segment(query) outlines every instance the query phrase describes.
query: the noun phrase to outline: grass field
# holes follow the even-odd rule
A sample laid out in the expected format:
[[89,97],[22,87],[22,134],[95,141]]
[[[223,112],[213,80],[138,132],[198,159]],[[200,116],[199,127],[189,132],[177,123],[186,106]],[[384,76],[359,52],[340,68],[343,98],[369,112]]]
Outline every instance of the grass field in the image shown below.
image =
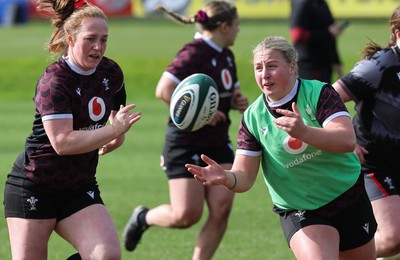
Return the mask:
[[[128,132],[125,145],[111,154],[101,158],[97,174],[103,198],[112,215],[120,235],[134,207],[140,204],[152,207],[162,203],[168,203],[167,179],[159,166],[159,156],[163,143],[165,125],[168,115],[167,107],[154,98],[154,89],[161,74],[181,46],[192,38],[194,31],[193,26],[181,26],[164,18],[160,21],[128,20],[114,20],[110,22],[110,35],[108,49],[106,55],[117,61],[124,70],[129,102],[137,103],[137,109],[143,111],[143,118]],[[27,25],[0,29],[1,38],[0,45],[0,117],[3,125],[0,129],[0,190],[0,201],[3,201],[3,184],[15,158],[22,149],[26,136],[30,133],[34,109],[32,99],[36,82],[46,66],[52,61],[43,47],[53,29],[48,22],[36,21]],[[291,252],[287,246],[282,234],[277,216],[271,211],[272,205],[266,188],[260,174],[257,182],[249,192],[236,195],[233,211],[231,215],[229,228],[214,259],[293,259]],[[123,250],[123,259],[190,259],[194,241],[204,219],[199,223],[188,230],[176,230],[153,227],[144,235],[142,242],[134,253],[129,253]],[[242,21],[240,33],[234,47],[242,91],[253,101],[260,93],[254,81],[252,67],[250,63],[252,47],[268,35],[277,35],[288,36],[288,21]],[[389,31],[386,21],[353,21],[339,40],[339,47],[346,71],[350,70],[356,61],[360,59],[359,51],[369,38],[383,45],[389,38]],[[62,260],[75,251],[71,246],[54,234],[49,244],[49,260]],[[7,229],[3,215],[3,207],[0,207],[0,259],[11,259]],[[241,116],[236,112],[231,112],[233,123],[230,136],[235,140],[237,126]]]

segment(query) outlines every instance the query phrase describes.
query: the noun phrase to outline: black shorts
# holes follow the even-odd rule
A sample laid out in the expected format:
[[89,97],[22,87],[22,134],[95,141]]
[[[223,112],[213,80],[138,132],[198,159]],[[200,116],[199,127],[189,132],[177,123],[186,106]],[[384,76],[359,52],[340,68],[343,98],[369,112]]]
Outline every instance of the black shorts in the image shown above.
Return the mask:
[[400,182],[399,177],[392,174],[387,174],[379,172],[373,173],[365,173],[364,175],[365,185],[369,198],[371,201],[392,195],[400,195]]
[[334,227],[338,230],[340,238],[340,243],[339,247],[340,251],[349,250],[364,245],[373,239],[377,228],[377,224],[373,214],[372,206],[366,193],[362,182],[362,189],[360,189],[360,179],[354,186],[336,199],[330,203],[316,210],[280,210],[274,206],[274,211],[280,215],[280,220],[282,228],[288,244],[290,247],[290,240],[295,233],[302,228],[312,225],[326,225]]
[[221,146],[206,148],[201,148],[195,147],[188,145],[178,145],[167,141],[164,146],[163,153],[162,153],[160,165],[167,175],[168,179],[187,178],[193,178],[193,176],[184,165],[188,163],[203,166],[207,165],[201,160],[200,155],[204,154],[208,156],[220,164],[227,163],[233,163],[234,157],[232,143],[227,143]]
[[[29,219],[51,219],[55,218],[59,221],[66,218],[84,208],[94,204],[104,204],[100,195],[100,192],[97,184],[91,184],[72,192],[47,191],[24,188],[26,183],[27,182],[31,182],[26,178],[24,185],[19,185],[11,184],[6,182],[4,193],[4,203],[5,217],[13,217]],[[34,183],[30,183],[27,187],[34,187]],[[13,183],[18,182],[18,180],[14,180]],[[11,176],[7,178],[16,178]]]

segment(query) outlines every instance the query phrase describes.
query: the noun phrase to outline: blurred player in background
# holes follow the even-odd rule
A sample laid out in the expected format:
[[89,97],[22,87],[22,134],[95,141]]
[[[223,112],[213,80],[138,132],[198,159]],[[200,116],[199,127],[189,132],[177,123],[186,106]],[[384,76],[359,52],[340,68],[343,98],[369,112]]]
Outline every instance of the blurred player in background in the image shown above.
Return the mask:
[[364,175],[367,191],[372,204],[375,216],[378,223],[378,229],[375,236],[377,256],[382,257],[391,256],[400,253],[400,171],[398,165],[400,158],[400,7],[393,12],[389,22],[391,29],[390,41],[384,49],[373,41],[366,45],[363,51],[364,56],[347,75],[336,81],[333,85],[344,101],[355,101],[355,107],[356,113],[353,122],[357,137],[357,143],[356,152],[362,164],[362,171]]
[[201,164],[200,154],[204,153],[213,156],[226,169],[230,169],[233,161],[233,152],[231,143],[228,133],[230,122],[229,113],[231,109],[236,109],[242,112],[248,107],[248,99],[240,92],[234,55],[228,47],[233,45],[239,30],[239,19],[236,7],[228,2],[224,1],[211,1],[204,8],[189,18],[179,16],[160,7],[160,9],[178,21],[184,24],[196,24],[200,33],[196,35],[195,39],[183,46],[161,77],[156,88],[156,97],[169,106],[171,95],[179,83],[187,77],[195,73],[203,73],[212,77],[217,84],[220,98],[218,110],[210,123],[204,127],[194,132],[184,132],[179,130],[170,119],[168,123],[165,143],[161,159],[161,167],[166,173],[168,180],[170,196],[170,204],[163,204],[151,209],[141,206],[136,207],[124,231],[123,238],[127,251],[134,251],[144,231],[151,226],[157,226],[169,228],[187,228],[197,223],[202,218],[203,206],[206,201],[209,213],[207,219],[198,236],[195,246],[192,259],[211,259],[218,247],[226,231],[234,197],[234,193],[222,187],[204,187],[195,180],[185,167],[185,163]]
[[231,170],[226,170],[209,157],[202,155],[202,160],[209,165],[205,167],[189,164],[185,165],[196,179],[206,187],[225,187],[235,192],[246,192],[253,186],[261,163],[265,181],[274,204],[274,212],[279,214],[284,235],[296,259],[317,259],[330,260],[345,259],[352,260],[356,259],[371,260],[375,259],[374,235],[376,226],[371,204],[366,193],[358,159],[354,151],[356,140],[349,113],[340,97],[329,84],[315,80],[306,80],[297,78],[297,53],[291,44],[283,37],[272,36],[267,38],[253,49],[253,60],[255,79],[262,93],[259,97],[244,113],[238,134],[236,156]]
[[343,28],[336,24],[328,5],[325,0],[291,0],[290,29],[290,34],[293,44],[299,55],[298,62],[298,73],[300,78],[309,79],[317,79],[324,82],[331,83],[333,69],[334,67],[339,77],[343,76],[343,70],[337,47],[337,38],[341,33]]
[[49,66],[38,81],[34,99],[36,111],[31,135],[26,139],[25,150],[18,156],[6,181],[4,195],[5,214],[7,222],[13,259],[48,259],[48,242],[52,232],[56,232],[80,252],[72,259],[116,259],[121,259],[121,250],[117,231],[109,213],[103,203],[95,176],[99,156],[111,152],[124,143],[124,135],[141,116],[141,112],[131,113],[134,104],[125,106],[126,98],[123,73],[120,67],[112,60],[103,56],[106,50],[108,34],[108,20],[102,10],[81,0],[40,0],[38,4],[39,10],[51,11],[56,16],[52,21],[55,28],[48,45],[50,53],[63,55],[59,59]]

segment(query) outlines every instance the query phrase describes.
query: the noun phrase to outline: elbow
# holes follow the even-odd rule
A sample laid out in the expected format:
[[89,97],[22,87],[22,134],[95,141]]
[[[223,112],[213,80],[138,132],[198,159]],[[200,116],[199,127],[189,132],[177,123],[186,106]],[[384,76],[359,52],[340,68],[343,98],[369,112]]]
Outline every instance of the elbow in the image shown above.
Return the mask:
[[65,142],[61,141],[54,140],[50,142],[53,149],[57,154],[57,155],[62,156],[77,154],[72,150],[70,149],[70,145],[69,147]]
[[236,193],[244,193],[250,190],[251,186],[249,187],[239,187],[236,189],[230,190]]
[[155,94],[156,98],[157,98],[169,106],[170,102],[170,97],[168,97],[164,94],[161,92],[156,92],[156,96]]
[[68,151],[63,146],[55,144],[56,145],[52,145],[52,146],[54,150],[57,154],[57,155],[62,156],[69,155]]
[[338,150],[334,152],[338,153],[347,153],[354,152],[355,148],[355,145],[344,145],[339,149],[336,149]]
[[346,141],[344,146],[346,150],[346,152],[353,152],[356,148],[356,135],[354,131],[351,131],[351,133],[349,137],[345,139]]
[[169,103],[169,99],[167,99],[165,94],[163,93],[165,92],[159,91],[156,90],[155,95],[156,98],[166,103]]
[[340,146],[337,147],[337,153],[343,153],[354,152],[354,151],[356,147],[356,139],[355,137],[353,138],[343,138],[343,142],[340,143]]
[[162,99],[162,95],[160,91],[158,91],[158,88],[155,92],[155,97],[158,99]]
[[354,137],[354,139],[345,143],[344,148],[346,151],[344,152],[353,152],[355,150],[356,146],[356,140]]

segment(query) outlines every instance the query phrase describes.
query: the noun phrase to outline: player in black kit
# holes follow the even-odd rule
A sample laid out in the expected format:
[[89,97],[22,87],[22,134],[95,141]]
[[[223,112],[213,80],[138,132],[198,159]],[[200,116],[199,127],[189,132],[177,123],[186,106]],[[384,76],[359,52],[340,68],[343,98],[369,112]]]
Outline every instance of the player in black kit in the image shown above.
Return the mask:
[[144,231],[150,226],[158,226],[172,228],[187,228],[195,224],[201,219],[204,203],[207,203],[209,213],[207,219],[198,236],[193,253],[192,259],[211,259],[218,247],[226,230],[234,196],[232,192],[221,186],[209,187],[205,188],[201,184],[197,183],[185,167],[185,163],[190,162],[194,164],[202,163],[199,155],[203,153],[213,155],[225,168],[230,169],[233,159],[233,150],[228,134],[230,123],[229,113],[232,108],[243,112],[247,107],[249,100],[240,92],[234,56],[232,52],[228,47],[233,45],[239,30],[239,19],[236,7],[226,1],[211,1],[204,8],[188,19],[162,9],[180,22],[188,24],[196,23],[200,32],[193,41],[186,44],[180,49],[175,58],[161,77],[156,88],[156,96],[169,106],[171,95],[179,83],[187,77],[195,73],[203,73],[213,78],[217,85],[220,98],[218,110],[210,123],[204,127],[194,132],[185,132],[178,129],[169,119],[164,148],[161,158],[161,166],[167,175],[170,195],[170,204],[164,204],[151,209],[141,206],[136,208],[126,226],[123,236],[126,249],[130,251],[134,250],[139,242]]
[[367,191],[373,207],[375,217],[378,223],[378,229],[375,237],[377,256],[382,257],[392,256],[400,253],[400,174],[398,165],[400,158],[400,6],[393,13],[390,19],[391,34],[390,41],[384,49],[372,41],[363,50],[364,56],[347,75],[336,81],[333,85],[344,101],[355,101],[355,107],[356,113],[353,122],[357,137],[357,146],[355,151],[359,157],[361,163]]
[[339,76],[342,76],[342,66],[337,47],[336,39],[341,33],[343,28],[336,23],[326,1],[324,0],[291,0],[290,29],[290,35],[294,46],[299,55],[298,60],[298,73],[300,78],[309,79],[317,79],[324,82],[331,83],[332,72],[334,67]]
[[126,99],[123,74],[120,67],[112,60],[103,56],[106,50],[108,34],[108,20],[103,11],[83,0],[39,0],[39,9],[52,12],[57,16],[52,21],[56,28],[49,42],[48,48],[52,54],[63,54],[60,58],[48,67],[37,82],[34,100],[36,109],[32,132],[26,140],[25,149],[17,158],[6,180],[4,203],[13,259],[47,259],[47,245],[52,232],[56,232],[78,250],[83,259],[121,259],[121,251],[117,231],[109,213],[103,203],[95,176],[99,156],[110,152],[119,147],[124,141],[124,135],[141,117],[141,112],[131,113],[136,104],[125,105]]

